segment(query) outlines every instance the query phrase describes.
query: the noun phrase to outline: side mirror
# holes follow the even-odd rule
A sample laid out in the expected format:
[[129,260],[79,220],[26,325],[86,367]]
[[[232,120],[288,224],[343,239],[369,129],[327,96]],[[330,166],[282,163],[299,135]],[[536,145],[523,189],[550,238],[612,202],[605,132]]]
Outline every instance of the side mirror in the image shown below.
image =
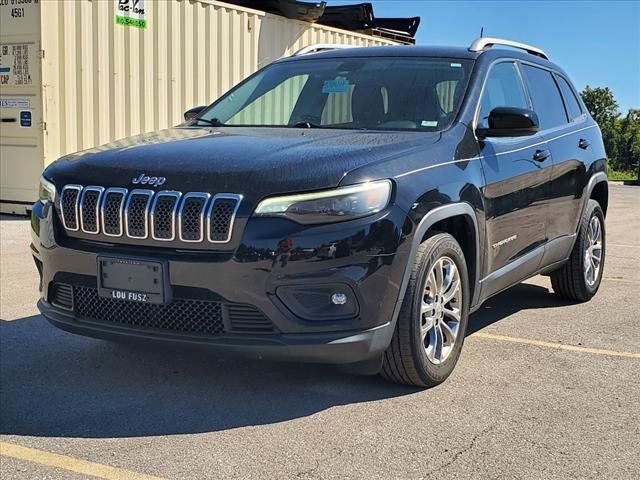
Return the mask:
[[512,107],[498,107],[491,110],[488,120],[489,128],[478,128],[476,132],[479,138],[490,137],[516,137],[533,135],[539,131],[539,124],[537,115],[532,110]]
[[199,106],[192,108],[184,113],[184,117],[185,121],[188,121],[198,116],[207,106]]

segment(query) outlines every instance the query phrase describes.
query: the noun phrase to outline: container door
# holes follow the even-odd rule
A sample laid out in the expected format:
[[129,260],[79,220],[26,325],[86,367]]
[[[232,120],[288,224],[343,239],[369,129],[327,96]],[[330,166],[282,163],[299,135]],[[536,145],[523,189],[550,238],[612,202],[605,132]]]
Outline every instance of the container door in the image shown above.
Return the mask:
[[25,213],[37,198],[38,179],[43,167],[42,119],[40,44],[40,2],[0,2],[0,183],[0,213]]

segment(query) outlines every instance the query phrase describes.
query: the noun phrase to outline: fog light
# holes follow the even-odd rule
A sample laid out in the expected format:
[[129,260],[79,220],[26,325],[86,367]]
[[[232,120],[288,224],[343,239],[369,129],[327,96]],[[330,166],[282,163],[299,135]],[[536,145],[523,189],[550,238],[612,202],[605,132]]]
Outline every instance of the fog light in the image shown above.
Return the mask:
[[330,321],[355,318],[359,312],[359,304],[355,293],[349,285],[341,283],[334,284],[296,285],[278,286],[276,290],[276,296],[293,314],[302,319],[316,321]]
[[348,298],[346,294],[341,292],[336,292],[338,293],[334,293],[331,297],[331,303],[335,305],[343,305],[347,303]]

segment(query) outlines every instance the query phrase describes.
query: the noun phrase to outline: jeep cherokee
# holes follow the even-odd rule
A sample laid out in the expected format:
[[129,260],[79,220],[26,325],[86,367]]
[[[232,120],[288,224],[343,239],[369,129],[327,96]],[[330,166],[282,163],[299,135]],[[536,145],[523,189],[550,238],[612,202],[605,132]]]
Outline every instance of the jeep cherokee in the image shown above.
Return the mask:
[[39,201],[32,207],[33,255],[41,278],[39,309],[52,324],[67,331],[100,338],[134,338],[214,347],[257,357],[340,364],[347,371],[381,375],[392,381],[428,387],[447,379],[458,360],[471,314],[488,298],[536,274],[549,274],[555,294],[573,301],[588,301],[600,287],[605,255],[605,219],[608,197],[606,157],[600,132],[565,72],[536,47],[494,38],[480,38],[468,48],[406,47],[310,48],[264,67],[210,105],[189,110],[183,125],[66,156],[51,164],[41,176]]

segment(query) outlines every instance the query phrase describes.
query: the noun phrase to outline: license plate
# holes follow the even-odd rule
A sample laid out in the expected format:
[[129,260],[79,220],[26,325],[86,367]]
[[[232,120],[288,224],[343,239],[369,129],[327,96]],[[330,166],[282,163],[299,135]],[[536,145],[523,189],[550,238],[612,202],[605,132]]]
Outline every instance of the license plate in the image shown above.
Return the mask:
[[108,299],[144,303],[159,304],[167,302],[169,298],[167,272],[166,265],[162,262],[125,258],[98,257],[98,295]]

